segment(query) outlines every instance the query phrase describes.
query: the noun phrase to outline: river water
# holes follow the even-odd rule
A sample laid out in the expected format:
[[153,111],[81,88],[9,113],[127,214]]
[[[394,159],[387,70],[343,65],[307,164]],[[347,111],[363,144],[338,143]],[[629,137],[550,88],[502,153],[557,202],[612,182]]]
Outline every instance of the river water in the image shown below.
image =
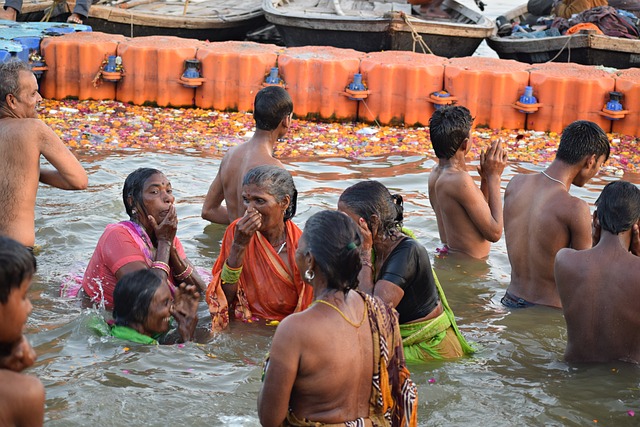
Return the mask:
[[[126,218],[120,191],[126,175],[138,167],[155,167],[165,172],[174,186],[179,221],[178,235],[194,265],[210,269],[218,253],[224,228],[202,221],[199,213],[208,187],[218,168],[219,159],[193,154],[145,153],[135,150],[96,155],[84,154],[79,157],[89,173],[89,190],[81,192],[68,192],[41,186],[37,201],[37,241],[42,250],[38,256],[39,268],[30,292],[34,307],[26,331],[40,358],[30,373],[39,376],[46,387],[46,424],[52,426],[164,426],[178,423],[185,426],[257,426],[256,400],[260,385],[261,363],[269,347],[274,327],[233,322],[230,329],[210,339],[181,346],[140,346],[95,335],[87,324],[102,312],[80,309],[76,303],[58,298],[58,286],[62,276],[88,260],[105,226]],[[419,389],[419,426],[470,426],[609,425],[638,425],[637,421],[627,411],[640,411],[639,368],[621,363],[592,366],[569,366],[562,359],[567,334],[561,311],[537,307],[512,313],[498,303],[508,283],[510,271],[504,240],[497,242],[486,262],[462,263],[445,258],[433,262],[462,331],[480,349],[476,355],[462,360],[409,366]],[[361,179],[377,179],[405,198],[406,226],[413,230],[432,255],[439,244],[435,217],[427,199],[427,178],[435,162],[424,154],[357,159],[282,159],[293,175],[300,194],[295,222],[302,227],[309,216],[322,209],[335,209],[340,192]],[[592,204],[604,185],[615,178],[599,175],[583,188],[573,188],[571,192]],[[503,177],[503,189],[515,173],[540,171],[544,165],[510,164]],[[516,4],[503,0],[489,3],[486,12],[493,17]],[[206,304],[200,303],[201,330],[209,324]],[[624,177],[639,184],[639,176]]]

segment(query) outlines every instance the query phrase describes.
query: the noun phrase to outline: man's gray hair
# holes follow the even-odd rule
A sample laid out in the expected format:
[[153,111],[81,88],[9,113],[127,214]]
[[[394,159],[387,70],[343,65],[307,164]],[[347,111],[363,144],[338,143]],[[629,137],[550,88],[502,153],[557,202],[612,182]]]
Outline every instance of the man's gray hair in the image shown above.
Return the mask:
[[7,62],[0,63],[0,107],[4,107],[6,104],[6,98],[9,93],[15,96],[19,95],[19,80],[20,72],[23,71],[32,72],[29,64],[20,60],[13,59]]

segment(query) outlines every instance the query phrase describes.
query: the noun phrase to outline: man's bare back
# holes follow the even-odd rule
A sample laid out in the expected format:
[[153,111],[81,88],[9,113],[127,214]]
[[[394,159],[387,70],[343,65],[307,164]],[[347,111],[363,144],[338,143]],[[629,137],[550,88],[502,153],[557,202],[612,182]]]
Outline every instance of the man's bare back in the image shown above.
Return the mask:
[[[202,214],[203,218],[216,223],[227,224],[244,215],[245,209],[242,198],[242,181],[245,174],[254,167],[265,165],[284,167],[280,161],[274,158],[268,145],[257,142],[252,139],[229,150],[222,160],[217,175],[210,187],[203,206]],[[226,210],[221,204],[224,199],[226,206]]]
[[[263,165],[284,166],[273,155],[274,147],[278,140],[286,134],[292,122],[293,105],[290,97],[284,89],[278,86],[269,86],[259,91],[254,102],[254,117],[256,121],[256,131],[249,141],[233,148],[226,154],[221,162],[218,172],[209,189],[204,202],[201,214],[202,218],[218,224],[229,224],[238,218],[244,215],[245,210],[242,198],[242,181],[246,173],[252,168]],[[223,200],[227,206],[222,205]]]
[[587,203],[568,194],[572,185],[582,187],[597,174],[610,152],[610,143],[604,130],[594,122],[579,120],[568,125],[563,131],[555,158],[546,170],[536,174],[518,175],[511,180],[505,191],[504,212],[505,236],[508,255],[511,266],[511,282],[501,303],[510,308],[520,308],[538,304],[561,308],[561,303],[555,283],[553,267],[556,253],[562,248],[585,249],[591,248],[591,220]]
[[510,284],[507,290],[513,296],[535,304],[540,304],[560,308],[561,304],[555,283],[553,268],[556,253],[562,248],[586,249],[591,246],[590,212],[587,203],[570,195],[562,183],[554,182],[542,174],[516,175],[510,182],[505,192],[504,216],[505,220],[505,237],[512,270]]
[[[37,118],[36,107],[41,98],[37,91],[37,82],[33,73],[10,63],[0,65],[0,72],[4,74],[7,67],[15,67],[19,89],[17,94],[7,94],[5,99],[0,101],[0,204],[2,211],[0,218],[0,233],[10,237],[27,246],[33,246],[35,242],[34,212],[38,182],[69,190],[78,190],[87,188],[87,176],[85,171],[77,160],[60,139],[48,126]],[[54,168],[40,168],[40,158],[41,154]],[[13,75],[9,73],[3,75]]]
[[[484,178],[479,189],[463,163],[457,167],[449,164],[435,167],[429,178],[429,198],[436,215],[441,239],[451,251],[464,253],[474,258],[480,259],[488,255],[491,243],[499,240],[502,234],[502,210],[500,188],[500,178],[506,164],[506,156],[499,143],[495,143],[481,159],[481,169],[484,168]],[[455,157],[448,161],[440,160],[440,162],[451,162]],[[482,192],[487,191],[488,200]]]
[[602,362],[618,360],[640,364],[640,318],[636,304],[640,297],[640,247],[640,189],[626,181],[614,181],[606,186],[596,204],[597,208],[593,221],[593,238],[595,245],[592,249],[581,251],[563,249],[558,252],[555,262],[555,276],[567,326],[568,338],[565,359],[572,362]]
[[451,251],[462,253],[477,259],[485,258],[489,253],[491,243],[499,240],[502,235],[503,223],[502,201],[500,184],[502,173],[506,165],[507,155],[503,149],[501,141],[494,141],[487,151],[481,151],[478,171],[481,177],[481,186],[477,186],[467,170],[466,158],[472,146],[472,135],[471,130],[473,119],[467,107],[455,105],[444,107],[434,112],[430,120],[430,137],[438,162],[429,177],[429,198],[436,217],[441,240]]

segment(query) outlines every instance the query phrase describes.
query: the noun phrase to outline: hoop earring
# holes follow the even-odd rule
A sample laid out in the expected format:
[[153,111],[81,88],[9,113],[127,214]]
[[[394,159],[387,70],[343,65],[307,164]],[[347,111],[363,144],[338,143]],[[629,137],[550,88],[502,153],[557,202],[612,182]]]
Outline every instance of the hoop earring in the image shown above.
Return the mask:
[[311,282],[315,277],[315,273],[313,270],[309,269],[307,269],[304,274],[304,278],[309,282]]

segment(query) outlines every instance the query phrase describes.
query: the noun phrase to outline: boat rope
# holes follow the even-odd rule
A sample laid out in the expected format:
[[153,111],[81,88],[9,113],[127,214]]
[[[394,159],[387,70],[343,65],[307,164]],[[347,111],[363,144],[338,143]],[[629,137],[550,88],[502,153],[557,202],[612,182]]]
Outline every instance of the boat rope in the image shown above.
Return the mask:
[[417,31],[413,26],[409,20],[408,16],[403,12],[399,13],[407,25],[411,32],[411,35],[413,40],[413,44],[412,48],[413,52],[416,52],[416,44],[421,48],[423,53],[433,54],[432,50],[428,46],[421,35]]
[[67,5],[67,9],[69,9],[67,4],[66,3],[66,0],[53,0],[52,4],[47,8],[46,7],[44,15],[40,22],[49,22],[53,14],[54,10],[56,10],[58,5],[63,4],[63,2],[66,6]]
[[570,42],[574,35],[570,35],[567,40],[563,46],[554,57],[545,62],[548,62],[546,63],[552,62],[560,56],[560,55],[568,45],[567,59],[567,62],[571,62],[571,51]]
[[363,99],[359,101],[365,106],[365,107],[369,113],[374,119],[375,124],[380,128],[381,126],[376,117],[376,116],[371,110],[368,106],[364,99]]

